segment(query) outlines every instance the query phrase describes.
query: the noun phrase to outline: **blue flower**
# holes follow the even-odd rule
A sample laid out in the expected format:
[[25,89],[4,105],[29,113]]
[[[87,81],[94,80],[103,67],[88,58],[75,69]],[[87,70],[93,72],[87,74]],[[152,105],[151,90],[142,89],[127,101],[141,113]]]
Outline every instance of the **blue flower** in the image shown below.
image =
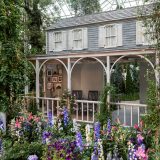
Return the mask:
[[77,132],[76,135],[76,145],[79,149],[81,152],[83,149],[83,145],[82,136],[80,132]]
[[49,113],[48,111],[48,124],[51,128],[54,124],[54,121],[51,110]]
[[108,119],[107,126],[107,134],[109,135],[111,132],[111,121],[112,120]]
[[44,131],[42,135],[42,143],[44,144],[48,143],[45,141],[49,140],[52,135],[50,132],[46,131]]
[[68,122],[69,122],[68,111],[66,107],[65,106],[63,113],[64,118],[63,116],[64,127],[65,126],[67,126]]
[[100,123],[98,122],[97,121],[94,125],[94,133],[95,137],[93,138],[95,138],[95,142],[97,142],[100,137]]

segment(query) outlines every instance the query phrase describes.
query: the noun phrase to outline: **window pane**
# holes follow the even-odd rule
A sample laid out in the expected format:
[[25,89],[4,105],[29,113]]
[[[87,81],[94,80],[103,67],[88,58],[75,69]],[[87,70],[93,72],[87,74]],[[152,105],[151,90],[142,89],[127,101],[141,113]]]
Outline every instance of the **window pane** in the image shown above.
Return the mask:
[[74,37],[73,35],[74,40],[78,40],[82,39],[82,30],[80,29],[76,30],[74,30]]
[[62,36],[61,32],[56,32],[55,35],[55,42],[59,42],[62,41]]

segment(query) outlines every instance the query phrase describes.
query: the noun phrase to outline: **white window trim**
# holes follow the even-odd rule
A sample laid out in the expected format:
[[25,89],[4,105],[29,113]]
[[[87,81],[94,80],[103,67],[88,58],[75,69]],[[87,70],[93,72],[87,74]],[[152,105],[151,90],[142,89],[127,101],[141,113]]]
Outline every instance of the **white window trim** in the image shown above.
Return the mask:
[[[146,34],[145,35],[145,31],[146,27],[144,25],[143,27],[143,22],[141,21],[136,21],[136,45],[153,45],[154,43],[152,39],[151,39],[147,39],[147,34],[148,34],[148,38],[149,38],[149,33]],[[141,29],[141,35],[139,35],[139,29]],[[139,37],[140,39],[141,40],[138,39]]]
[[[105,42],[104,47],[105,48],[112,48],[117,47],[117,25],[114,23],[110,24],[108,24],[104,26],[105,33],[104,37],[105,36],[104,38],[105,40],[104,44]],[[115,36],[110,36],[110,38],[113,37],[115,37],[116,41],[115,45],[113,45],[107,46],[106,43],[106,37],[107,39],[106,32],[106,28],[109,26],[115,26]],[[109,37],[108,36],[108,38],[109,38]]]
[[[53,35],[54,39],[53,37],[54,41],[53,40],[54,45],[54,50],[52,51],[62,51],[63,50],[62,43],[63,40],[62,37],[62,31],[54,31]],[[62,40],[60,41],[55,41],[55,33],[61,33],[61,38]],[[56,43],[60,42],[59,43],[61,42],[61,48],[60,49],[56,49],[55,45],[56,47]]]
[[[72,50],[82,50],[83,48],[83,28],[76,28],[71,30],[72,32]],[[82,47],[80,48],[75,48],[74,45],[74,41],[77,41],[75,40],[74,39],[74,31],[76,31],[77,30],[81,30],[82,31],[82,35],[81,39]],[[80,40],[80,39],[79,38],[79,40]]]

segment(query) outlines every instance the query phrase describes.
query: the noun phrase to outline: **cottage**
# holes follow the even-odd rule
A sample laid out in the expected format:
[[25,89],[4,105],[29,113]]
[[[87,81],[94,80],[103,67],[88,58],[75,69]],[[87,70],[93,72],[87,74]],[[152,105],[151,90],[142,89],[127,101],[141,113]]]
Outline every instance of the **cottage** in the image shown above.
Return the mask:
[[152,7],[150,6],[142,6],[138,7],[134,7],[110,11],[77,17],[73,17],[59,20],[46,30],[46,55],[37,55],[29,59],[35,69],[36,75],[36,99],[41,105],[43,113],[46,113],[50,110],[54,116],[56,113],[56,107],[59,102],[58,97],[62,94],[65,89],[67,89],[76,96],[78,105],[74,116],[78,121],[89,122],[94,122],[94,114],[98,111],[99,97],[100,92],[102,91],[105,84],[111,84],[111,76],[114,70],[115,65],[119,63],[125,63],[135,61],[139,61],[139,100],[131,103],[121,101],[113,104],[117,105],[117,109],[114,113],[114,116],[118,116],[123,123],[131,126],[140,120],[140,115],[144,112],[146,107],[145,102],[147,84],[145,76],[148,69],[153,71],[153,79],[156,79],[155,66],[155,53],[154,49],[150,47],[154,42],[149,38],[150,36],[145,34],[145,27],[139,16],[141,11],[145,12],[145,14],[149,13]]

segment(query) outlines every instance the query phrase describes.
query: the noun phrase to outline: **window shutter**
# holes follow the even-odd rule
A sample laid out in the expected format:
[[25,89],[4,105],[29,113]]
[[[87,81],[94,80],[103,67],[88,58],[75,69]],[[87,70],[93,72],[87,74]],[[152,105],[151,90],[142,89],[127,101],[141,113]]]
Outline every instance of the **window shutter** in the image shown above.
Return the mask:
[[67,50],[67,32],[66,31],[62,31],[62,50]]
[[105,37],[106,33],[105,28],[104,26],[100,26],[99,29],[99,47],[104,47],[105,45]]
[[68,50],[72,50],[73,48],[73,32],[74,31],[70,30],[68,32]]
[[137,21],[136,24],[136,44],[138,45],[142,45],[144,40],[143,32],[142,27],[142,22],[141,21]]
[[122,46],[123,45],[123,41],[122,28],[122,24],[118,24],[116,25],[117,35],[117,46]]
[[48,48],[49,46],[49,51],[53,51],[54,49],[54,33],[52,32],[48,32],[48,46],[49,44]]
[[88,32],[87,28],[83,28],[83,40],[82,38],[83,45],[83,49],[89,48],[88,47]]

